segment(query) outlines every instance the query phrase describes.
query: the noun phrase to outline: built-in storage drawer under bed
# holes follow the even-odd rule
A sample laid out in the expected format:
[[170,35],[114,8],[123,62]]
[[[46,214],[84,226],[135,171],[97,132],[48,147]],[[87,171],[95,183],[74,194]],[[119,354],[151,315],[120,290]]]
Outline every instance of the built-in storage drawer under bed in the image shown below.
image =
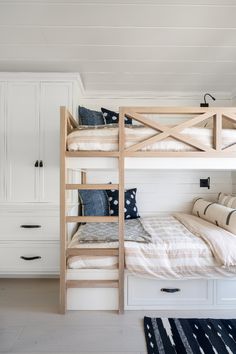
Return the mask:
[[132,306],[148,306],[178,304],[210,304],[212,301],[212,294],[213,288],[212,283],[204,279],[200,280],[155,280],[143,278],[139,278],[132,276],[128,276],[127,300],[127,304]]
[[236,306],[236,279],[219,279],[215,280],[207,279],[185,280],[167,280],[149,279],[127,275],[126,278],[126,309],[150,309],[154,308],[158,309],[197,308],[217,308],[231,306]]
[[42,243],[38,242],[25,242],[0,242],[0,273],[5,275],[9,274],[48,274],[59,274],[59,242],[46,242]]

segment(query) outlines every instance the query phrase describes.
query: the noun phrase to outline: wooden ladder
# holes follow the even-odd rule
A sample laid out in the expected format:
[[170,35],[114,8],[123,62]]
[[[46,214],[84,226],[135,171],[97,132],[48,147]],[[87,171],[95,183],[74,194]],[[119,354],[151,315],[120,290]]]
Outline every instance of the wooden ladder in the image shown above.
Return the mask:
[[[68,288],[118,288],[118,307],[119,313],[124,313],[124,152],[124,119],[120,119],[119,126],[119,152],[103,152],[99,155],[97,151],[66,152],[66,140],[68,132],[68,119],[70,123],[69,128],[73,127],[73,123],[77,124],[65,107],[61,107],[61,151],[60,186],[60,217],[61,249],[60,286],[60,313],[65,314],[67,306],[66,301]],[[66,199],[66,192],[69,190],[112,190],[115,189],[119,191],[119,213],[117,217],[109,216],[67,216]],[[119,226],[119,248],[106,249],[92,248],[67,248],[67,223],[74,222],[81,223],[86,222],[118,222]],[[81,184],[67,184],[67,172],[66,161],[67,157],[97,157],[97,156],[118,158],[119,180],[119,184],[86,184],[86,172],[81,172]],[[119,260],[119,275],[118,280],[66,280],[67,262],[67,258],[73,256],[80,256],[78,255],[109,256],[118,256]]]

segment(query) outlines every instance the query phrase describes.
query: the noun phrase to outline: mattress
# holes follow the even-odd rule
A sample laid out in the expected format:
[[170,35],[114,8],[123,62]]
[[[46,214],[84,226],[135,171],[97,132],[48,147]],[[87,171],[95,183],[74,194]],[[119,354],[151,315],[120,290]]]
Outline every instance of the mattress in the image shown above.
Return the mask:
[[[69,151],[87,150],[106,151],[118,151],[118,127],[112,125],[110,126],[81,127],[69,134],[67,138],[67,147]],[[140,149],[140,151],[174,151],[178,152],[185,151],[196,151],[196,148],[170,137],[166,138],[166,139],[147,145]],[[125,126],[125,149],[144,140],[157,134],[157,131],[148,127],[139,125]],[[211,129],[195,127],[185,129],[180,133],[187,138],[193,138],[208,147],[213,147],[213,133]],[[224,148],[235,145],[235,152],[236,150],[236,129],[222,129],[222,147]]]
[[[211,249],[205,240],[189,231],[186,227],[173,216],[144,217],[140,221],[146,232],[148,232],[152,238],[149,243],[125,241],[125,265],[127,270],[136,275],[160,279],[183,279],[210,278],[235,277],[236,273],[236,266],[223,267],[216,258]],[[118,257],[103,256],[98,258],[97,263],[93,263],[90,257],[83,257],[82,261],[79,257],[71,257],[68,262],[69,268],[78,269],[86,268],[87,265],[89,269],[113,269],[118,266]],[[68,247],[91,248],[117,248],[119,242],[79,243],[78,232]],[[209,223],[211,228],[216,226]]]

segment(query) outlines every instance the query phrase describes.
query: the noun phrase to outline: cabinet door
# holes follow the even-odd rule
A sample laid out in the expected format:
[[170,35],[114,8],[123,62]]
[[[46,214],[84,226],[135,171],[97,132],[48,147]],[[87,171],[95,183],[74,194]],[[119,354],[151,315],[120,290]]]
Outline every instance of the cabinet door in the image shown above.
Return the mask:
[[6,116],[7,136],[7,200],[14,202],[33,202],[39,199],[38,187],[39,168],[34,167],[36,161],[39,157],[39,84],[32,82],[24,83],[20,83],[8,83],[7,92],[7,112]]
[[72,95],[73,87],[72,83],[63,82],[65,83],[41,83],[41,97],[40,120],[40,158],[43,162],[43,166],[40,170],[40,200],[46,202],[59,203],[59,186],[60,164],[60,106],[65,106],[72,110]]
[[4,101],[5,103],[4,94],[4,83],[0,83],[0,201],[4,201],[6,196],[5,183],[5,169],[6,171],[5,164],[5,112]]

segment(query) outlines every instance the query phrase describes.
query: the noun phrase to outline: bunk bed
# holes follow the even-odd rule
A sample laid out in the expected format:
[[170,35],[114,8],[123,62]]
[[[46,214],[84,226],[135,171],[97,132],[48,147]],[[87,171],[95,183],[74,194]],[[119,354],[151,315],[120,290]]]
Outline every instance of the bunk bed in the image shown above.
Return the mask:
[[[80,289],[71,296],[69,302],[80,301],[79,294],[83,292],[89,298],[89,289],[103,297],[105,302],[110,301],[110,308],[118,307],[120,314],[124,311],[125,302],[127,308],[139,309],[142,304],[136,295],[146,291],[148,279],[142,278],[138,283],[133,275],[125,274],[125,243],[124,230],[125,226],[124,213],[125,169],[215,169],[236,170],[236,128],[236,108],[154,107],[121,107],[119,111],[119,121],[118,126],[101,128],[99,142],[95,130],[87,127],[85,131],[80,129],[77,122],[65,107],[61,107],[61,183],[60,187],[61,197],[60,217],[61,223],[61,265],[60,288],[60,310],[63,314],[67,308],[74,308],[67,305],[67,290]],[[71,190],[119,190],[119,211],[118,216],[81,216],[79,212],[71,216],[67,203],[67,192]],[[111,243],[109,247],[97,246],[87,244],[83,247],[77,247],[68,230],[68,224],[99,223],[118,223],[118,242]],[[116,257],[118,261],[118,269],[104,269],[93,271],[93,275],[85,269],[75,274],[68,266],[72,259],[79,256],[100,257]],[[118,169],[118,184],[87,184],[86,179],[86,172],[88,168]],[[156,115],[164,116],[173,115],[179,115],[187,118],[176,124],[172,125],[163,124],[151,118]],[[208,295],[213,292],[213,288],[218,286],[214,279],[206,280],[202,279],[201,287],[207,294],[202,306],[210,306]],[[183,279],[178,282],[176,293],[180,282],[185,294],[192,288],[189,305],[194,303],[194,293],[198,292],[199,283],[190,279],[188,288]],[[82,169],[80,183],[68,183],[67,176],[69,169]],[[162,280],[151,282],[150,288],[155,290],[156,286],[169,290]],[[160,308],[165,301],[158,299],[158,305],[151,299],[149,308]],[[125,126],[125,121],[128,117],[137,123],[133,128]],[[226,121],[230,121],[233,126],[229,129],[225,129],[223,125]],[[209,129],[200,127],[205,121],[209,125]],[[110,290],[110,300],[103,295]],[[236,273],[235,268],[231,268],[231,275]],[[182,304],[187,300],[181,299]],[[95,140],[95,144],[90,143]],[[132,251],[132,247],[127,249]],[[176,299],[178,301],[178,293]]]

